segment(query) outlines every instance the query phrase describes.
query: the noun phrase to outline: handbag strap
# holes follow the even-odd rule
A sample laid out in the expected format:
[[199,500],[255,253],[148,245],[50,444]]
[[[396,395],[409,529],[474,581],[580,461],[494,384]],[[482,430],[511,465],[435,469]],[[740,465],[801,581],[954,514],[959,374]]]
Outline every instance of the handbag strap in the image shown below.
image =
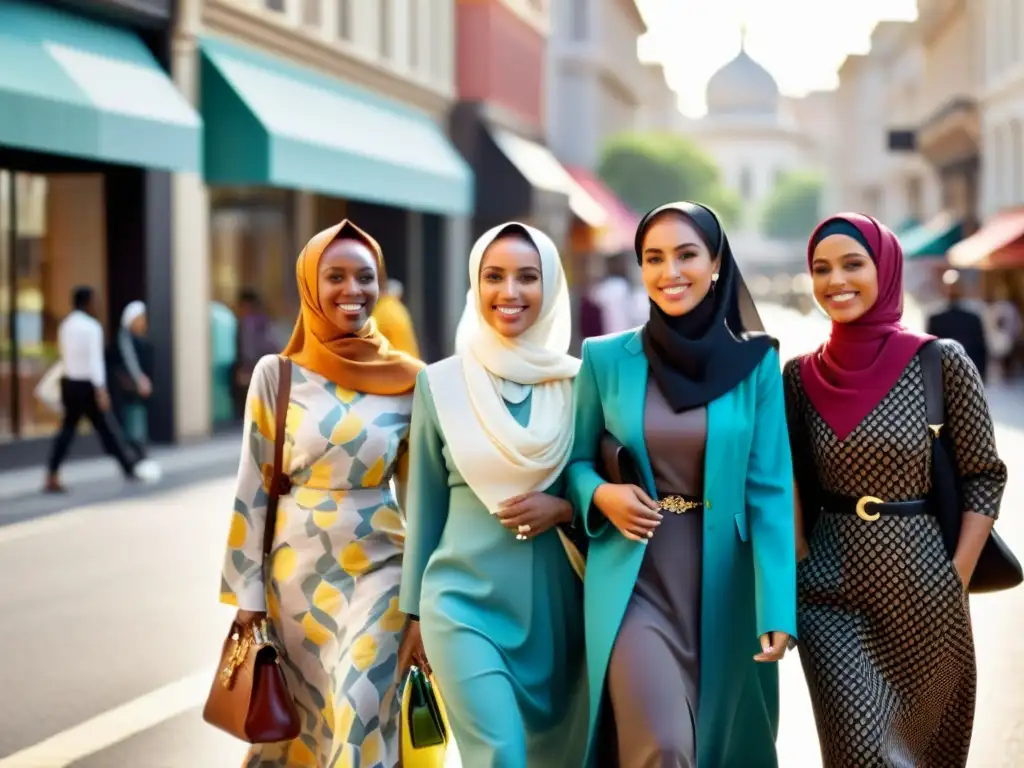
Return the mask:
[[269,483],[268,498],[264,527],[263,552],[264,565],[268,563],[272,548],[276,526],[277,512],[280,495],[289,493],[291,485],[290,480],[283,468],[283,452],[286,435],[286,423],[289,404],[292,374],[292,364],[290,359],[279,356],[279,375],[275,408],[275,436],[273,466],[273,474]]
[[945,419],[945,409],[944,386],[941,357],[941,349],[936,341],[929,341],[919,350],[919,357],[923,376],[924,392],[926,408],[926,416],[933,438],[939,438]]

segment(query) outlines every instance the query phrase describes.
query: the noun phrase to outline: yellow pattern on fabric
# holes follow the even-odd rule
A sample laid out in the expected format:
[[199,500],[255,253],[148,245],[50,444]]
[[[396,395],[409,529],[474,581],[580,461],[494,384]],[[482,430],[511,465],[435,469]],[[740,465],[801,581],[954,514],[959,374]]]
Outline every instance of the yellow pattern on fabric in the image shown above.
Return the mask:
[[273,435],[277,382],[277,358],[265,358],[255,367],[248,401],[236,498],[228,529],[220,595],[221,601],[248,610],[267,610],[285,653],[283,663],[290,690],[303,714],[301,736],[291,742],[253,746],[244,768],[396,768],[399,756],[399,705],[393,671],[407,617],[397,610],[404,524],[389,477],[393,477],[408,434],[412,397],[366,395],[338,388],[312,372],[293,365],[291,397],[286,424],[285,472],[292,478],[292,491],[280,499],[268,585],[264,584],[260,564],[267,495],[273,459]]

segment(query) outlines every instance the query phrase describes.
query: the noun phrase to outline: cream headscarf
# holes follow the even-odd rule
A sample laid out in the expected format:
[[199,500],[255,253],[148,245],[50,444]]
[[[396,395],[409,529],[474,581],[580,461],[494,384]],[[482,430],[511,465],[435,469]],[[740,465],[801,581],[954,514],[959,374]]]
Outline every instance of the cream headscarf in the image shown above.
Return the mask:
[[[546,489],[565,468],[573,442],[572,380],[579,370],[581,361],[567,354],[571,331],[570,297],[557,248],[549,236],[527,225],[512,222],[491,229],[475,243],[469,258],[470,292],[456,338],[457,355],[427,369],[439,421],[454,462],[468,485],[492,514],[502,502],[519,494]],[[540,254],[543,294],[542,306],[535,324],[517,338],[506,338],[487,325],[480,312],[479,281],[483,253],[501,234],[518,229],[525,230]],[[525,428],[509,412],[505,401],[522,402],[532,389],[531,415]]]

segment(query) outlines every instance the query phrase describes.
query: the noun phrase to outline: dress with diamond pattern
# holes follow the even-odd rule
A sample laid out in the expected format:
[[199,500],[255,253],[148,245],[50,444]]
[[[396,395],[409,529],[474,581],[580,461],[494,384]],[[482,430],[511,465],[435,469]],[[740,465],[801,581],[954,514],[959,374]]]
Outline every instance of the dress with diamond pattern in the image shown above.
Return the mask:
[[244,768],[393,768],[398,764],[398,728],[400,701],[396,695],[397,652],[406,617],[397,609],[405,528],[391,483],[404,456],[413,395],[377,396],[348,391],[293,363],[283,465],[293,484],[292,492],[280,499],[268,586],[264,584],[260,563],[267,497],[265,480],[272,474],[278,365],[277,356],[267,356],[257,363],[248,395],[241,462],[221,588],[221,601],[248,610],[267,610],[285,651],[284,670],[303,722],[301,736],[290,742],[252,747]]
[[[800,655],[812,700],[825,768],[964,768],[975,715],[976,666],[967,595],[944,547],[936,520],[930,515],[906,517],[884,516],[871,523],[849,513],[829,514],[826,508],[810,536],[810,553],[798,566],[798,623]],[[915,356],[893,389],[845,440],[840,441],[810,403],[803,388],[798,360],[789,361],[784,369],[788,416],[794,435],[809,435],[817,477],[824,491],[855,498],[868,494],[893,502],[924,498],[929,490],[931,459],[921,364]],[[1006,479],[1006,467],[997,455],[992,423],[979,373],[958,343],[940,340],[947,417],[945,427],[952,439],[958,471],[963,480],[964,509],[996,518]]]

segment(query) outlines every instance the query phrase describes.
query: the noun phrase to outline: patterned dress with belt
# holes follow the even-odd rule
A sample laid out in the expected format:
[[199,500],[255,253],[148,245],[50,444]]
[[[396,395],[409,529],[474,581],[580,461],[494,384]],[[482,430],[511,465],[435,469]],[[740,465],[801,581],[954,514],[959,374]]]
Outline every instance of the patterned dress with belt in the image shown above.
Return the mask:
[[291,742],[253,747],[243,765],[247,768],[392,768],[398,764],[398,729],[400,702],[396,695],[397,653],[406,618],[397,610],[405,527],[390,483],[404,454],[413,396],[376,396],[345,390],[312,372],[293,364],[283,464],[293,483],[292,493],[280,499],[269,584],[264,584],[260,563],[267,498],[265,480],[272,474],[278,365],[277,356],[261,358],[254,371],[248,397],[241,464],[221,588],[221,601],[248,610],[266,610],[284,647],[286,680],[299,708],[303,732]]
[[[966,763],[973,723],[976,685],[976,664],[967,597],[946,550],[935,518],[930,513],[907,516],[884,515],[872,522],[826,505],[808,541],[810,553],[798,566],[798,625],[801,658],[815,713],[825,768],[962,768]],[[891,391],[845,440],[840,441],[810,403],[803,388],[798,359],[784,366],[788,415],[794,435],[809,435],[810,449],[793,453],[812,457],[821,491],[854,499],[870,495],[891,503],[925,498],[931,486],[931,456],[921,363],[915,356]],[[979,373],[958,343],[940,340],[947,417],[945,426],[955,447],[955,462],[963,484],[963,509],[996,518],[1006,480],[1006,469],[996,452],[993,427]]]

